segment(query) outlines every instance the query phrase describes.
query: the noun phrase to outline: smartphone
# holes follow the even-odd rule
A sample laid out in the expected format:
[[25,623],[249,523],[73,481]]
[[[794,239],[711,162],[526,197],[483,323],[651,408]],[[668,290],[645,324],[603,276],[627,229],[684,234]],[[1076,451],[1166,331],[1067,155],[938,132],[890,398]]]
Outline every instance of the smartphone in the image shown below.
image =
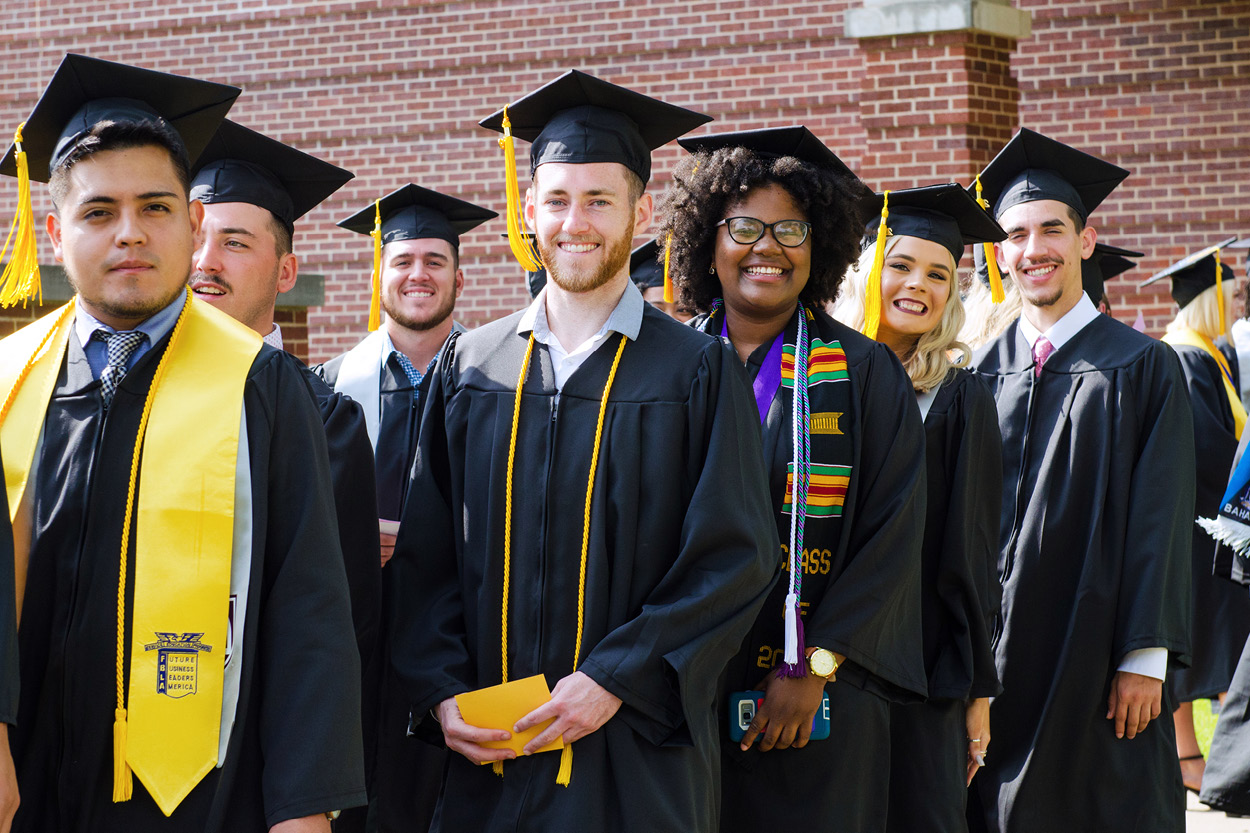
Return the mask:
[[[760,691],[745,691],[732,693],[729,698],[729,734],[732,741],[740,742],[764,699],[764,693]],[[830,736],[830,710],[827,692],[822,694],[822,702],[814,717],[810,740],[824,740]]]

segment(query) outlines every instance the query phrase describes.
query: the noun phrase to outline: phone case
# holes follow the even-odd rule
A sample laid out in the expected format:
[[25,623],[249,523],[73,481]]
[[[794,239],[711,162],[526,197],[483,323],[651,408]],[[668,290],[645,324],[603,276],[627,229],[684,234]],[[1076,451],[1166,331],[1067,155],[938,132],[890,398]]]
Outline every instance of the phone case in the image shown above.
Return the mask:
[[[764,693],[760,691],[733,692],[729,698],[729,735],[731,740],[740,743],[764,698]],[[822,702],[814,717],[810,740],[824,740],[830,736],[830,711],[828,695],[826,691],[822,696]]]

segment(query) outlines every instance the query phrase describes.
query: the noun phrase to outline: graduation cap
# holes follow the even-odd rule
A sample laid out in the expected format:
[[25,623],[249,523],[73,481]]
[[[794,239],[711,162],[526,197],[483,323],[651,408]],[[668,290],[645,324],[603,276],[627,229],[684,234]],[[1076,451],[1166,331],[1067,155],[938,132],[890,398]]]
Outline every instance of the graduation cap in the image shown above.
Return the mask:
[[1022,203],[1043,200],[1055,200],[1071,207],[1084,219],[1131,173],[1125,169],[1078,150],[1027,128],[1022,128],[980,174],[975,185],[978,197],[984,190],[984,197],[993,207],[993,215],[998,219],[1005,210]]
[[0,303],[6,306],[39,293],[39,283],[29,182],[48,182],[52,171],[80,145],[94,126],[102,122],[162,124],[172,128],[181,141],[189,163],[195,160],[241,92],[237,87],[183,77],[74,54],[67,53],[28,118],[16,129],[14,142],[0,161],[0,174],[17,177],[19,184],[19,207],[13,226],[13,255],[0,281]]
[[314,208],[353,178],[354,174],[226,119],[219,127],[197,162],[193,174],[190,197],[205,203],[248,203],[269,210],[292,234],[295,221]]
[[880,212],[880,221],[866,229],[865,240],[875,239],[875,253],[866,288],[864,334],[875,339],[881,316],[881,276],[884,263],[886,238],[893,236],[910,236],[937,243],[948,250],[956,262],[961,258],[966,244],[991,244],[1006,238],[1006,233],[969,193],[955,183],[884,192],[873,196],[870,205]]
[[416,239],[439,239],[447,241],[458,251],[461,235],[498,216],[495,212],[460,199],[409,183],[401,187],[336,224],[345,229],[374,237],[374,264],[369,329],[374,332],[380,324],[381,248],[386,243]]
[[[1184,308],[1206,289],[1221,284],[1223,280],[1232,280],[1234,276],[1230,268],[1220,262],[1219,252],[1237,240],[1235,236],[1195,252],[1151,276],[1140,284],[1140,289],[1166,278],[1172,278],[1171,295],[1180,308]],[[1220,331],[1224,333],[1223,306],[1221,302]]]
[[641,289],[647,289],[663,286],[664,282],[664,269],[658,259],[660,248],[658,240],[653,239],[634,250],[631,254],[630,261],[630,279]]
[[648,183],[651,170],[651,151],[709,121],[712,117],[658,100],[576,70],[571,70],[482,120],[480,126],[503,134],[508,206],[509,241],[515,256],[527,271],[535,271],[543,265],[535,249],[520,236],[524,229],[521,214],[519,190],[516,180],[513,136],[531,142],[531,174],[542,164],[556,162],[572,164],[614,162],[624,166]]
[[1105,295],[1104,283],[1137,265],[1131,258],[1140,258],[1145,254],[1099,242],[1095,244],[1094,250],[1090,257],[1082,261],[1082,283],[1085,293],[1096,303]]

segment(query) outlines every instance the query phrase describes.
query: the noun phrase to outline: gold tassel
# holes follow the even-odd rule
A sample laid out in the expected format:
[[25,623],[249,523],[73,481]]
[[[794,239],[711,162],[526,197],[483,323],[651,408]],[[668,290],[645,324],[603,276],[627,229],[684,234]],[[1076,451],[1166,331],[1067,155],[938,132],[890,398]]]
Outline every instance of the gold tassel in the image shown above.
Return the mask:
[[872,339],[876,338],[881,316],[881,275],[884,263],[885,244],[890,232],[887,226],[888,210],[888,190],[883,193],[883,206],[875,245],[873,263],[868,277],[865,301],[865,316],[863,333]]
[[492,769],[495,775],[503,778],[503,761],[499,760],[492,763]]
[[[993,243],[984,243],[983,247],[991,293],[992,303],[997,304],[1005,301],[1005,292],[1000,271],[997,265]],[[988,202],[982,196],[982,187],[978,174],[975,179],[976,197],[976,203],[988,213],[990,209]]]
[[561,758],[556,781],[558,785],[566,787],[569,786],[571,780],[572,758],[572,748],[570,743],[566,743],[561,751]]
[[380,326],[381,307],[380,303],[381,287],[381,252],[382,246],[381,239],[382,235],[381,226],[380,201],[375,199],[375,226],[370,235],[373,239],[374,246],[373,255],[373,268],[371,286],[371,296],[368,328],[370,332],[376,331]]
[[18,185],[18,208],[4,245],[0,250],[0,261],[4,258],[6,252],[11,255],[0,279],[0,306],[11,307],[21,302],[24,307],[30,299],[38,297],[38,303],[42,303],[41,287],[27,156],[22,147],[24,122],[17,127],[14,138]]
[[663,267],[663,299],[665,303],[671,304],[675,302],[675,297],[674,288],[670,273],[670,261],[671,253],[672,231],[667,234],[665,245]]
[[113,771],[114,772],[112,802],[117,803],[130,800],[132,796],[133,780],[132,772],[126,761],[127,733],[127,709],[118,707],[115,711],[115,719],[113,735]]
[[516,169],[514,140],[511,131],[511,123],[505,106],[503,116],[502,127],[504,135],[498,141],[504,151],[507,206],[508,237],[511,250],[520,265],[528,272],[536,272],[544,267],[540,256],[524,230],[523,208],[520,197]]
[[1226,325],[1225,304],[1225,299],[1222,290],[1222,269],[1220,257],[1220,250],[1217,248],[1214,253],[1216,276],[1216,282],[1218,305],[1218,311],[1219,331],[1221,335],[1227,335]]

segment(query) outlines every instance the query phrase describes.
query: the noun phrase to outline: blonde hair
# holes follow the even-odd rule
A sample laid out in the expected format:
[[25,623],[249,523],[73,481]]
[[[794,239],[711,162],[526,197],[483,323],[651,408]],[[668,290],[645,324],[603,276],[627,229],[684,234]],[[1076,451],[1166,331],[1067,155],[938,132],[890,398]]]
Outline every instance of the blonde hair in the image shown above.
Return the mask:
[[967,316],[959,338],[975,350],[995,339],[1013,322],[1021,315],[1023,303],[1017,285],[1007,272],[1003,271],[1002,276],[1005,298],[1003,302],[997,304],[993,303],[990,290],[974,275],[964,300]]
[[[921,336],[910,352],[901,359],[915,391],[923,393],[938,387],[953,369],[968,366],[972,350],[958,339],[958,333],[964,321],[964,312],[958,289],[956,262],[950,259],[950,292],[941,319],[935,327]],[[865,315],[864,303],[868,276],[874,260],[874,247],[869,246],[847,272],[831,313],[837,320],[861,332]],[[903,235],[887,237],[884,248],[887,258]]]
[[[1170,333],[1180,329],[1188,328],[1213,341],[1222,335],[1228,336],[1228,332],[1221,333],[1219,327],[1219,312],[1217,286],[1213,285],[1200,293],[1189,303],[1180,309],[1173,321],[1169,323],[1166,329]],[[1226,279],[1223,283],[1224,292],[1225,326],[1229,329],[1233,321],[1232,314],[1232,299],[1235,281]]]

